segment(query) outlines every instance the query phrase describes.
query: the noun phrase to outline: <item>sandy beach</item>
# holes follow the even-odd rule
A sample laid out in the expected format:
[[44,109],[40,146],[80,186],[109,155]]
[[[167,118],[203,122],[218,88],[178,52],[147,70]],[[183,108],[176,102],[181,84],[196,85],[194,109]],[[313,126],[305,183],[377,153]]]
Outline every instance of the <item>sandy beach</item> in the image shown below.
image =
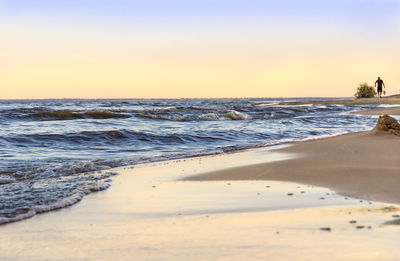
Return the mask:
[[276,146],[214,156],[199,157],[140,165],[133,168],[121,168],[113,169],[120,174],[113,178],[112,185],[108,190],[91,194],[80,203],[71,207],[35,216],[27,220],[0,226],[0,256],[2,260],[160,260],[240,260],[259,259],[280,260],[314,260],[322,258],[326,260],[397,260],[400,256],[398,247],[400,211],[400,178],[399,171],[400,137],[375,129],[366,132],[356,133],[286,145]]
[[[276,180],[306,183],[330,188],[342,194],[365,199],[400,204],[400,172],[400,162],[398,156],[400,152],[400,138],[387,132],[374,128],[370,131],[350,134],[319,140],[303,142],[278,151],[285,153],[296,153],[299,158],[279,162],[275,162],[213,172],[189,178],[193,180]],[[399,115],[399,107],[390,108],[376,109],[354,112],[366,115],[379,115],[386,114]]]
[[279,162],[275,162],[213,172],[189,178],[193,180],[276,180],[305,183],[319,186],[328,187],[342,194],[367,199],[400,204],[400,176],[399,172],[400,164],[398,156],[400,152],[400,138],[380,131],[371,131],[318,140],[300,143],[278,151],[285,153],[298,153],[299,158]]
[[[89,195],[80,203],[71,207],[43,214],[21,222],[10,223],[0,227],[0,256],[2,260],[186,260],[241,260],[258,259],[281,260],[313,260],[323,258],[327,260],[396,260],[400,255],[398,226],[385,224],[397,222],[400,209],[395,205],[350,198],[338,194],[331,190],[303,184],[262,180],[236,181],[220,181],[182,181],[189,176],[218,169],[229,168],[245,170],[248,163],[258,164],[263,160],[278,163],[290,160],[298,155],[269,148],[211,157],[204,157],[142,165],[132,169],[116,169],[121,174],[115,178],[109,190]],[[230,170],[224,173],[235,173]]]
[[400,115],[400,107],[395,106],[397,107],[381,108],[373,109],[356,111],[352,112],[355,114],[364,115],[382,115],[386,114],[395,115]]

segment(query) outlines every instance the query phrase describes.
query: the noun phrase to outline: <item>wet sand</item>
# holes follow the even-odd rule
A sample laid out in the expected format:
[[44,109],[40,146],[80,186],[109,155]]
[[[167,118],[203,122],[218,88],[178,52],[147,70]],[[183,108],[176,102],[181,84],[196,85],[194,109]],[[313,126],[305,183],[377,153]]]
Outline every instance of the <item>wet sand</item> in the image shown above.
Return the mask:
[[276,164],[294,160],[299,156],[297,150],[285,146],[273,148],[266,148],[231,154],[141,165],[133,169],[116,169],[121,175],[114,177],[110,190],[90,194],[79,204],[61,210],[39,215],[27,220],[0,226],[0,260],[197,260],[242,260],[257,259],[280,260],[379,260],[394,260],[400,256],[398,245],[400,239],[399,228],[396,224],[400,211],[399,206],[350,198],[338,194],[331,190],[303,184],[269,181],[186,181],[187,177],[221,169],[247,169],[246,165],[268,161],[268,164]]
[[400,115],[400,107],[391,107],[387,108],[381,108],[364,110],[356,111],[352,112],[355,114],[364,115],[382,115],[386,114],[391,115]]

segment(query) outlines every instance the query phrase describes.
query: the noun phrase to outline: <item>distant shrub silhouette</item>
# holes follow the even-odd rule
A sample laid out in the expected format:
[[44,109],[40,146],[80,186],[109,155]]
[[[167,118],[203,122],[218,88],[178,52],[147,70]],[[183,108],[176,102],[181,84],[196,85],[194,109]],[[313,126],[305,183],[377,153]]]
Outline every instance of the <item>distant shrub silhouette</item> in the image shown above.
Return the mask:
[[377,94],[374,88],[375,87],[370,86],[366,83],[360,83],[357,89],[357,91],[354,96],[357,98],[372,98]]

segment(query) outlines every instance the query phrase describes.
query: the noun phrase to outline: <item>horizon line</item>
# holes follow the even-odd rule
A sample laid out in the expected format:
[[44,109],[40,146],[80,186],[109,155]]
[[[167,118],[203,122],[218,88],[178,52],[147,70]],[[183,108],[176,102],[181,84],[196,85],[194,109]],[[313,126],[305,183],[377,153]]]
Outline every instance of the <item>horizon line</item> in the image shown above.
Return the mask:
[[310,98],[333,98],[331,99],[338,98],[354,98],[354,96],[295,96],[287,97],[282,96],[278,97],[186,97],[164,98],[160,97],[148,98],[132,98],[134,97],[128,98],[106,98],[102,97],[92,98],[78,98],[80,97],[70,98],[65,97],[63,98],[0,98],[0,101],[21,100],[125,100],[162,100],[177,100],[182,99],[180,100],[201,99],[279,99]]

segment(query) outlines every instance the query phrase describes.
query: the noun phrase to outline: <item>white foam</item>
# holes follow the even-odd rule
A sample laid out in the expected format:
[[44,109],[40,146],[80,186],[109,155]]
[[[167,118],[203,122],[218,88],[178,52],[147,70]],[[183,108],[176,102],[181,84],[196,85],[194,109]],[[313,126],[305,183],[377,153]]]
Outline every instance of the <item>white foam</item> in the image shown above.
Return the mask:
[[53,176],[57,174],[60,175],[71,174],[75,174],[88,172],[100,170],[105,170],[111,168],[110,166],[106,166],[97,164],[94,162],[87,161],[85,162],[79,162],[74,164],[68,163],[63,163],[65,164],[47,166],[43,168],[36,169],[36,173],[45,176]]
[[8,223],[13,222],[14,222],[29,218],[35,215],[37,213],[33,210],[29,210],[27,213],[21,214],[18,215],[10,218],[4,217],[0,217],[0,224]]
[[175,111],[178,109],[174,106],[171,106],[167,107],[162,107],[156,108],[146,109],[141,112],[170,112]]
[[83,199],[84,196],[90,194],[91,192],[95,192],[107,189],[111,185],[106,181],[96,181],[91,183],[84,185],[78,188],[68,197],[62,199],[50,204],[46,205],[39,205],[35,206],[26,213],[20,214],[10,218],[4,217],[0,217],[0,224],[19,221],[25,219],[32,217],[37,214],[63,208],[75,204]]
[[224,117],[231,118],[229,119],[236,120],[247,120],[251,119],[251,116],[248,115],[240,112],[238,112],[234,110],[230,111],[229,112],[224,114]]
[[400,104],[381,104],[376,107],[384,108],[388,108],[399,107],[400,105]]
[[254,106],[259,107],[263,107],[272,106],[279,105],[280,102],[270,102],[266,103],[254,103]]
[[266,114],[264,117],[264,119],[270,119],[275,118],[275,114],[273,113],[269,113],[271,114]]
[[138,114],[139,117],[147,118],[151,119],[168,120],[172,120],[181,121],[186,120],[187,116],[184,115],[174,114],[170,116],[166,115],[162,115],[150,113],[141,113],[143,114]]
[[191,108],[189,109],[202,110],[208,110],[219,111],[224,110],[227,108],[224,106],[192,106],[188,108]]
[[0,175],[0,184],[6,184],[11,183],[15,181],[16,181],[16,179],[12,177],[3,175]]
[[218,114],[214,113],[208,113],[204,114],[201,114],[199,117],[200,119],[205,120],[219,120],[220,118],[220,116]]

